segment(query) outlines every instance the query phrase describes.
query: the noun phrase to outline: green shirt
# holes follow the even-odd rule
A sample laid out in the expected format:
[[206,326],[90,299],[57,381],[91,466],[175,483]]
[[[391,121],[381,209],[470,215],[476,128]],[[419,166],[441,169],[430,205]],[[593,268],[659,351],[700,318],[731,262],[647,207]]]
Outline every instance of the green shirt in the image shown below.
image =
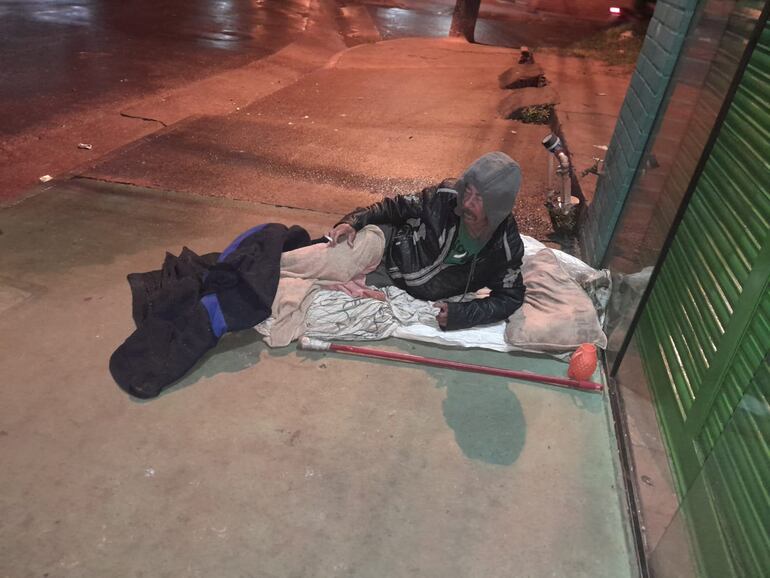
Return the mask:
[[486,242],[469,237],[465,224],[461,222],[458,233],[447,256],[443,262],[447,264],[459,265],[471,261],[473,257],[481,251]]

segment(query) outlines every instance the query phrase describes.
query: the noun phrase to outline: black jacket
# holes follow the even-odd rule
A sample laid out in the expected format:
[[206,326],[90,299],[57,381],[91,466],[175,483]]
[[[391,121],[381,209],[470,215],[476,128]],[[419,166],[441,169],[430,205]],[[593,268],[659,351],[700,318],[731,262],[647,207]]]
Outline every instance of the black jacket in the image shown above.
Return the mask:
[[310,241],[308,233],[300,227],[270,223],[252,228],[238,237],[222,252],[199,256],[185,247],[179,257],[167,254],[161,270],[129,275],[136,329],[111,355],[109,368],[114,379],[123,390],[139,398],[154,398],[166,387],[186,374],[205,353],[215,345],[224,333],[252,327],[269,317],[279,281],[281,253],[307,245]]
[[358,230],[369,224],[389,224],[394,226],[395,231],[385,251],[383,260],[395,284],[417,298],[427,300],[438,300],[487,287],[492,291],[489,297],[461,303],[449,303],[447,329],[459,329],[499,321],[507,318],[522,305],[525,290],[520,271],[524,249],[514,218],[510,214],[497,226],[492,236],[472,262],[461,265],[447,265],[444,261],[459,231],[460,218],[455,212],[457,205],[457,193],[453,188],[455,180],[447,180],[436,186],[427,188],[418,194],[387,198],[366,208],[360,208],[345,216],[340,222],[349,224]]

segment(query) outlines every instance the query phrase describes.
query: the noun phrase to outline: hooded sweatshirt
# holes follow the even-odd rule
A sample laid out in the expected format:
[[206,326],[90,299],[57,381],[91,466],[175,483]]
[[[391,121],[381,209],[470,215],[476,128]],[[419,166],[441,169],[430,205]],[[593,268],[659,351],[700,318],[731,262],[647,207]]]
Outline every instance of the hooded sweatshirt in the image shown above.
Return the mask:
[[[454,213],[461,217],[461,222],[451,250],[445,259],[447,264],[461,264],[470,260],[479,253],[499,224],[511,214],[517,193],[520,187],[521,177],[520,169],[517,163],[504,153],[496,152],[486,154],[474,162],[454,185],[459,197]],[[474,187],[483,201],[483,208],[489,223],[487,230],[478,238],[472,238],[462,220],[464,197],[469,186]]]
[[488,234],[492,233],[503,220],[511,214],[521,183],[521,171],[519,166],[516,162],[503,152],[492,152],[484,155],[471,164],[457,181],[454,187],[458,195],[458,199],[455,212],[458,216],[462,215],[463,199],[468,186],[473,185],[483,199],[485,212],[489,221],[490,226]]

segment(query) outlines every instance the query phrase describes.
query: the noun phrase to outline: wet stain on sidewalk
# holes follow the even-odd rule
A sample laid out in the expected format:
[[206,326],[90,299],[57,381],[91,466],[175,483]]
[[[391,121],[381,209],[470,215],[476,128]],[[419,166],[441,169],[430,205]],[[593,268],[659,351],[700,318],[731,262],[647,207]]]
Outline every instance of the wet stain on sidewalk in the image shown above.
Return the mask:
[[526,426],[522,408],[515,394],[504,383],[486,384],[463,383],[447,385],[447,396],[443,404],[443,412],[448,425],[453,429],[458,446],[468,458],[492,464],[509,466],[514,463],[523,449],[526,437]]

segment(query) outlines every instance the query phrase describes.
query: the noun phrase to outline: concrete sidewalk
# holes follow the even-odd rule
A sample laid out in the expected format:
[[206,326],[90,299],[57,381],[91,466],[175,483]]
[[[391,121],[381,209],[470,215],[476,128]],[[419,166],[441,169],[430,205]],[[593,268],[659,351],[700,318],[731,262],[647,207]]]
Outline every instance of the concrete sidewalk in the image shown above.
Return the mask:
[[505,150],[526,167],[525,186],[533,190],[542,187],[546,155],[534,146],[548,129],[497,118],[496,108],[504,93],[497,87],[497,75],[510,65],[518,53],[509,49],[479,46],[451,40],[406,39],[359,46],[339,53],[323,68],[233,114],[196,117],[147,138],[77,174],[91,178],[343,214],[356,205],[369,204],[384,195],[412,192],[460,171],[485,151]]
[[[140,140],[74,173],[96,179],[341,214],[355,206],[370,204],[384,195],[412,192],[449,176],[458,176],[464,168],[484,152],[501,149],[521,163],[524,183],[515,210],[522,232],[542,239],[551,226],[544,208],[548,154],[539,143],[551,128],[501,118],[496,108],[511,91],[499,88],[498,75],[519,60],[517,50],[476,45],[449,39],[403,39],[363,45],[340,52],[324,67],[232,114],[196,116]],[[604,154],[593,146],[608,144],[628,79],[622,72],[591,60],[545,54],[536,56],[549,82],[548,91],[542,90],[544,101],[555,91],[558,96],[557,115],[578,170],[591,166],[592,157]],[[591,175],[582,181],[589,199],[596,182]]]
[[[221,249],[243,229],[265,220],[302,224],[317,235],[332,222],[326,214],[74,181],[0,212],[3,250],[0,254],[0,352],[3,398],[0,413],[0,576],[222,576],[466,577],[557,576],[621,578],[632,574],[606,402],[603,396],[489,377],[336,355],[307,354],[293,347],[269,351],[251,330],[227,336],[178,384],[150,403],[130,399],[113,383],[106,367],[111,352],[132,330],[127,272],[158,268],[166,250],[177,252],[184,243],[199,253]],[[564,376],[566,365],[553,360],[480,351],[453,351],[390,340],[378,346],[427,355]]]

